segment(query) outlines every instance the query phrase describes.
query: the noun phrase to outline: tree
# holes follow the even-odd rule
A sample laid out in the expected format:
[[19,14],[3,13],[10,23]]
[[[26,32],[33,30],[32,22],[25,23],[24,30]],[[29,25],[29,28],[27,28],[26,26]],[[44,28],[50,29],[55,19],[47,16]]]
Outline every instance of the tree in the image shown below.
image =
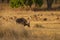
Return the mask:
[[52,8],[52,4],[54,0],[46,0],[47,2],[47,8],[50,9]]

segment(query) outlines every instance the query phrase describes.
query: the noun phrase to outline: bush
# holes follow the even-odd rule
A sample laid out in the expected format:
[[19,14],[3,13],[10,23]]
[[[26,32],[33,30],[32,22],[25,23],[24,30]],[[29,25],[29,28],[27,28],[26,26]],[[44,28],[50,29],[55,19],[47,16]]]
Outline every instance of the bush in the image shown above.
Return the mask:
[[20,5],[18,1],[19,0],[12,0],[10,1],[10,5],[13,9],[13,7],[19,7]]
[[23,5],[30,6],[30,8],[33,4],[38,5],[41,7],[43,3],[43,0],[10,0],[10,3],[11,7],[14,7],[12,8],[16,7],[25,6]]
[[43,3],[43,0],[36,0],[35,4],[36,2],[36,5],[39,5],[41,7]]

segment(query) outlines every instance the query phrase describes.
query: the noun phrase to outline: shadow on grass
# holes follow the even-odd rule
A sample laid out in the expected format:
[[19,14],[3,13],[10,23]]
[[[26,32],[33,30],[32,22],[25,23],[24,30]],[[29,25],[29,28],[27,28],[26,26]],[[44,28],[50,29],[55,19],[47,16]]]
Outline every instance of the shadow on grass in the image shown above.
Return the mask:
[[60,11],[60,7],[57,7],[49,9],[45,8],[40,9],[38,8],[34,8],[30,10],[37,12],[35,11]]

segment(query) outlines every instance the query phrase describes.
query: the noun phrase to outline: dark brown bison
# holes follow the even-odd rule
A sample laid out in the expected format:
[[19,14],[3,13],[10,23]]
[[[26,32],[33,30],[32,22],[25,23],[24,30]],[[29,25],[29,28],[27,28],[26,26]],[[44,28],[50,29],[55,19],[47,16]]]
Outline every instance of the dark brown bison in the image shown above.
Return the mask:
[[26,19],[22,18],[18,18],[17,20],[16,18],[16,22],[19,24],[24,24],[22,25],[26,26],[30,27],[30,23],[28,23]]

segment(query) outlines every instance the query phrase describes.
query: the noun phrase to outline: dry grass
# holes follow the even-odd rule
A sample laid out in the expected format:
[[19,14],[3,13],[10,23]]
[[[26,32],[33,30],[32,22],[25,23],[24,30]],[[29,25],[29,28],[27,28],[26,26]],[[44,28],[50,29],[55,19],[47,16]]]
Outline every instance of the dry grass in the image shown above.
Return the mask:
[[0,21],[0,40],[27,40],[28,37],[29,39],[31,32],[27,31],[29,30],[26,30],[22,24],[17,24],[14,22],[13,22],[9,21],[11,22],[3,20],[2,22],[2,18]]
[[[4,9],[1,10],[0,13],[0,40],[60,40],[60,23],[59,25],[60,21],[60,15],[59,17],[60,13],[59,11],[42,11],[38,12],[28,11],[21,11],[17,8],[18,9],[12,9],[8,8],[5,4],[5,6],[3,4],[3,7],[1,7],[0,5],[0,7]],[[31,18],[27,21],[31,20],[30,21],[31,27],[27,28],[29,27],[25,27],[21,24],[18,24],[14,21],[17,20],[13,17],[19,18],[23,17],[27,19],[27,18]],[[57,15],[59,18],[56,22]],[[47,18],[47,20],[45,19],[43,18]],[[58,24],[53,24],[56,23]],[[5,7],[6,7],[5,9],[4,7]],[[30,13],[30,14],[29,15],[29,13]],[[52,15],[51,16],[51,14],[52,14]],[[45,20],[47,21],[44,21]],[[51,25],[51,23],[52,23],[52,24]]]
[[[21,28],[18,28],[21,26],[16,26],[15,28],[15,25],[13,29],[12,27],[11,26],[7,26],[7,27],[6,29],[5,27],[1,27],[0,25],[0,40],[53,40],[55,36],[54,37],[54,32],[47,31],[41,30],[37,30],[35,29],[31,30],[31,32]],[[8,27],[10,27],[12,28],[8,28]],[[32,31],[32,35],[31,33]],[[39,33],[39,31],[40,31],[40,32]]]
[[[36,28],[32,28],[32,29],[31,28],[26,28],[22,24],[18,24],[14,21],[13,20],[8,20],[7,22],[5,19],[0,19],[0,40],[60,40],[60,36],[59,36],[60,34],[57,34],[57,31],[58,33],[60,32],[60,31],[58,32],[58,30],[55,29],[46,29],[42,27],[41,29],[41,25],[38,25],[38,24],[34,26],[37,26]],[[37,25],[38,25],[38,26]]]
[[[29,28],[28,27],[25,28],[24,26],[20,24],[17,24],[13,18],[14,16],[13,16],[14,14],[12,14],[11,15],[6,13],[5,15],[2,15],[2,17],[0,18],[0,40],[60,40],[60,33],[59,32],[60,32],[60,29],[59,29],[60,28],[60,24],[53,24],[54,22],[52,22],[52,24],[45,24],[45,23],[48,23],[49,21],[41,21],[40,22],[35,20],[34,22],[33,19],[34,17],[32,17],[32,20],[33,22],[31,22],[31,25],[34,25],[34,27],[32,26]],[[43,13],[39,14],[39,12],[36,12],[37,13],[36,15],[39,14],[40,17],[42,18],[47,17],[47,15],[51,15],[46,13],[49,13],[49,12],[47,12],[45,13],[44,11]],[[54,14],[55,16],[52,16],[55,19],[56,15],[55,15],[56,13],[54,12],[55,14]],[[33,16],[35,12],[33,13],[33,15],[30,16]],[[18,15],[15,16],[18,18]],[[43,16],[40,16],[42,14]],[[12,19],[9,18],[12,17]],[[20,15],[19,17],[21,17]],[[48,18],[51,17],[50,16]],[[58,14],[59,14],[59,11]],[[28,14],[27,14],[29,16]],[[36,25],[36,24],[38,24]],[[53,25],[51,26],[51,25]],[[26,12],[27,13],[27,12]],[[43,13],[44,13],[44,14]],[[7,15],[6,15],[7,14]],[[47,15],[46,14],[47,14]],[[46,15],[46,16],[45,15]],[[25,17],[25,16],[24,16]],[[30,20],[31,21],[31,20]],[[57,23],[58,23],[58,22]],[[35,24],[35,25],[34,24]],[[56,29],[55,29],[56,28]]]

